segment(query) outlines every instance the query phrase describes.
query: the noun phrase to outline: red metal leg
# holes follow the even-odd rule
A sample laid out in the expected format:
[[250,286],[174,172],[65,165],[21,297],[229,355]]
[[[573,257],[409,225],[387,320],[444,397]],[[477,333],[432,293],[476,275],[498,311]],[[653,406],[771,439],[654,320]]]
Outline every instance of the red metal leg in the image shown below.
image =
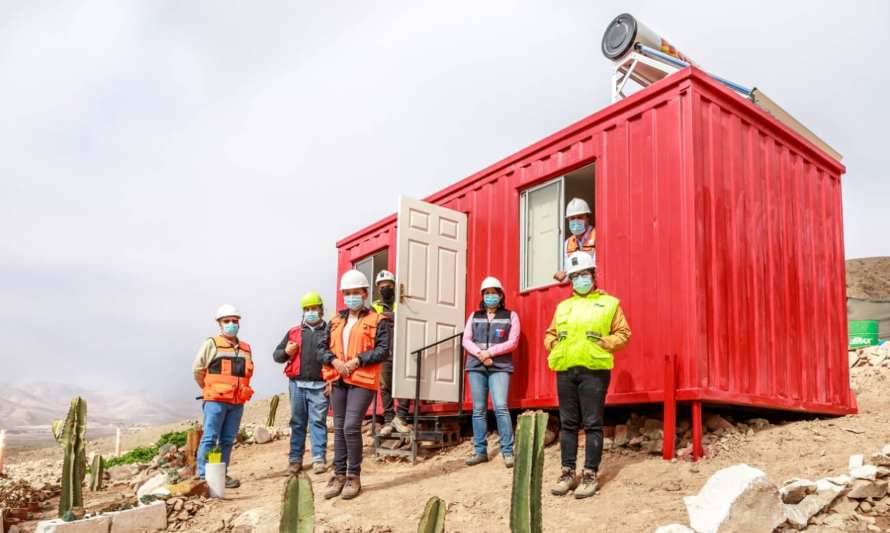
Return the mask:
[[665,358],[663,399],[663,460],[670,460],[675,457],[676,427],[676,397],[675,393],[676,389],[675,372],[675,354],[667,354]]
[[693,442],[693,460],[697,461],[703,457],[704,453],[702,441],[703,439],[702,416],[702,403],[700,400],[692,401],[692,420]]

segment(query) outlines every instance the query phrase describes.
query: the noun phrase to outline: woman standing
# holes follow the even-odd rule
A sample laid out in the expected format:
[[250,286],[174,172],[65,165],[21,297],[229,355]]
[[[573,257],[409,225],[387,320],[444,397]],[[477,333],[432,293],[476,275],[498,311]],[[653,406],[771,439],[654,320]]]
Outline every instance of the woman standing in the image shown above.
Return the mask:
[[340,288],[346,308],[331,320],[329,349],[321,354],[324,381],[332,384],[330,400],[334,416],[334,475],[328,483],[324,498],[329,499],[338,496],[348,500],[357,497],[361,491],[360,478],[363,446],[361,428],[363,419],[379,387],[380,363],[389,355],[392,333],[392,320],[367,307],[369,283],[363,272],[351,269],[341,277]]
[[519,316],[506,308],[503,288],[498,278],[488,277],[482,282],[480,290],[482,298],[479,309],[468,318],[462,341],[463,347],[469,354],[466,365],[473,403],[472,423],[474,438],[475,455],[465,461],[467,465],[472,466],[488,461],[487,444],[487,403],[490,391],[500,438],[500,449],[506,468],[512,468],[514,464],[513,451],[513,431],[510,413],[507,404],[510,376],[513,371],[512,352],[517,348],[520,332]]

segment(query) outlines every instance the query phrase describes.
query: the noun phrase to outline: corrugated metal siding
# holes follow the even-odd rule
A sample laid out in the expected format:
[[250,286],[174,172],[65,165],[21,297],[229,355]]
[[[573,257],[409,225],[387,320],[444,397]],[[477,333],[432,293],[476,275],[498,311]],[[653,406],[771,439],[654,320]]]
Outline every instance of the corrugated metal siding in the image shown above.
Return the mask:
[[843,258],[839,168],[820,159],[803,144],[757,114],[710,87],[695,87],[694,120],[698,143],[695,179],[695,215],[699,245],[696,263],[704,325],[697,354],[707,367],[701,383],[708,399],[809,410],[846,409],[851,406],[845,348],[846,322],[843,313]]
[[[478,286],[486,275],[497,275],[505,285],[507,304],[521,315],[522,335],[510,392],[511,407],[556,407],[555,375],[547,368],[542,338],[558,302],[570,294],[569,286],[551,286],[519,294],[519,195],[522,190],[595,161],[599,284],[621,299],[634,333],[629,348],[618,353],[608,400],[611,404],[661,401],[665,354],[676,354],[678,399],[699,399],[788,408],[806,408],[828,412],[848,410],[851,401],[847,384],[844,284],[839,167],[801,158],[814,150],[776,123],[694,69],[684,71],[605,109],[426,199],[468,214],[468,308],[478,302]],[[391,268],[395,261],[395,217],[391,216],[339,242],[339,273],[369,254],[389,245]]]

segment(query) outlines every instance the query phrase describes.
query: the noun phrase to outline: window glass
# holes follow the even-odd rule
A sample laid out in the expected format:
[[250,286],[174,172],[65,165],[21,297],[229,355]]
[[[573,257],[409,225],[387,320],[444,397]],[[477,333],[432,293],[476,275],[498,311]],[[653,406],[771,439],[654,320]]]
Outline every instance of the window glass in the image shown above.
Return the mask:
[[562,208],[562,179],[550,183],[523,193],[524,246],[523,269],[523,289],[542,286],[552,282],[554,273],[558,271],[560,266],[562,245],[560,213]]

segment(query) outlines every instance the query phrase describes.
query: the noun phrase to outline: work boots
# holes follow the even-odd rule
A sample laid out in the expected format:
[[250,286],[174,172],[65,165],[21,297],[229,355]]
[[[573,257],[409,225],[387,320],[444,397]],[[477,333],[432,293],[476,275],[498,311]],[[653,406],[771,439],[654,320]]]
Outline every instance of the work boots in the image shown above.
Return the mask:
[[291,475],[298,475],[302,470],[302,463],[298,462],[293,462],[295,463],[290,463],[288,467],[288,473]]
[[574,492],[574,497],[577,499],[581,499],[593,496],[595,494],[598,487],[597,472],[588,469],[584,469],[581,478],[580,485]]
[[484,463],[490,461],[487,455],[474,454],[473,456],[465,460],[465,464],[468,466],[473,466]]
[[325,473],[327,470],[327,466],[324,461],[317,461],[313,463],[313,473],[319,475]]
[[355,498],[361,493],[361,486],[360,477],[357,475],[347,475],[345,485],[342,490],[341,499],[348,500]]
[[392,420],[391,424],[395,431],[401,433],[409,433],[412,431],[412,427],[404,420],[401,417],[397,416]]
[[335,474],[328,482],[324,496],[325,499],[330,499],[339,496],[343,491],[347,480],[345,475],[339,475]]
[[389,437],[394,432],[394,428],[392,424],[393,423],[386,423],[381,429],[379,433],[381,437]]
[[566,467],[562,467],[561,475],[556,485],[551,489],[551,493],[556,496],[563,496],[572,490],[579,486],[579,480],[575,473],[574,469]]

